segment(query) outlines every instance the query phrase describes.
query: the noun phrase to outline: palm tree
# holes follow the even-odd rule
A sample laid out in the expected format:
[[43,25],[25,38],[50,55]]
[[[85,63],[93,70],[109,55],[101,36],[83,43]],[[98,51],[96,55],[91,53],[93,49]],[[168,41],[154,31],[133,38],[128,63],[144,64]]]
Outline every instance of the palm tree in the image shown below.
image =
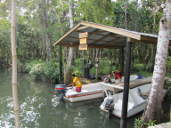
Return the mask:
[[166,70],[166,59],[167,61],[169,43],[171,36],[171,0],[167,0],[165,6],[164,10],[164,14],[160,21],[160,27],[158,39],[157,50],[155,59],[155,63],[152,80],[152,88],[149,97],[149,101],[147,106],[147,110],[145,111],[143,119],[144,119],[144,121],[152,120],[156,120],[160,121],[161,116],[162,104],[163,99],[164,95],[163,91],[164,81]]

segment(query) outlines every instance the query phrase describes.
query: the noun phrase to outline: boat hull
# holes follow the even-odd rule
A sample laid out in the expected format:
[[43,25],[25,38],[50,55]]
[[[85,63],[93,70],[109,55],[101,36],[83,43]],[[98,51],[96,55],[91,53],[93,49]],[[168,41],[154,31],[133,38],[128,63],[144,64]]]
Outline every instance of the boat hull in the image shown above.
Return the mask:
[[83,94],[72,95],[70,96],[64,96],[64,99],[71,102],[76,102],[90,100],[99,98],[103,98],[104,96],[104,91],[94,91],[96,92],[91,92]]
[[[147,104],[148,100],[147,98],[145,99],[140,96],[138,92],[139,89],[142,90],[142,93],[148,93],[150,90],[151,84],[145,84],[147,85],[142,85],[142,86],[131,89],[130,90],[128,105],[127,116],[129,118],[143,111],[145,108]],[[122,101],[123,93],[120,93],[116,94],[112,95],[114,96],[106,97],[100,106],[100,109],[106,112],[108,112],[108,111],[105,106],[105,103],[106,105],[108,99],[110,98],[110,99],[112,98],[114,102],[114,104],[112,114],[117,117],[120,118],[121,118],[122,106]]]
[[99,83],[94,83],[86,85],[83,86],[81,92],[77,92],[75,91],[75,87],[68,89],[65,94],[64,99],[70,102],[76,102],[88,100],[91,100],[99,98],[103,98],[104,96],[104,90],[106,89],[104,83],[105,82],[97,82]]

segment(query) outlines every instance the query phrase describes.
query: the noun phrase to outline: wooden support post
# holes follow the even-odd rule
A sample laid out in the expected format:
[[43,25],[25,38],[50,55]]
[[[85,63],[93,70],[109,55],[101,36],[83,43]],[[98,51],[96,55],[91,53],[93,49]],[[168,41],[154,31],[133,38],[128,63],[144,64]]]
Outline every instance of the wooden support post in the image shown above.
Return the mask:
[[131,58],[131,43],[129,38],[128,37],[126,44],[125,55],[125,59],[124,74],[124,88],[123,93],[122,108],[122,112],[120,124],[120,128],[127,128],[127,112],[128,104],[129,88],[130,74]]
[[120,70],[123,75],[124,73],[124,47],[123,47],[121,48],[120,49],[120,59],[119,57],[120,61]]
[[62,50],[62,46],[59,46],[59,70],[60,74],[59,78],[60,82],[63,82],[63,61],[62,58],[63,60],[62,55],[63,57]]

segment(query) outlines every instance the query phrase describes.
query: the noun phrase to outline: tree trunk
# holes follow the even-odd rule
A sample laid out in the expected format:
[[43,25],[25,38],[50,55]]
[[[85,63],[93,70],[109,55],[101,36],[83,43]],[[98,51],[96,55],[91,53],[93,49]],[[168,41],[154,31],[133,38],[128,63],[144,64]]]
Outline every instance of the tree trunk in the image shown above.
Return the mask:
[[125,15],[124,19],[125,17],[124,21],[125,19],[124,23],[125,21],[125,29],[129,28],[128,27],[128,14],[127,16],[128,12],[128,0],[125,0],[125,10],[124,11]]
[[16,47],[16,14],[15,7],[16,9],[16,4],[15,0],[10,1],[12,2],[11,5],[12,9],[11,7],[11,44],[12,60],[12,90],[13,102],[14,106],[15,122],[15,126],[16,128],[20,128],[19,112],[18,94],[17,89],[17,62]]
[[49,0],[42,0],[42,4],[41,2],[42,6],[42,21],[43,35],[43,42],[45,43],[46,55],[46,60],[50,60],[51,56],[51,50],[50,41],[47,29],[48,29],[48,17],[47,13],[48,11],[47,7],[49,3]]
[[166,63],[168,52],[169,40],[171,36],[171,0],[167,0],[166,5],[164,9],[164,14],[161,20],[160,21],[160,27],[158,39],[157,50],[156,54],[155,63],[152,80],[152,86],[149,98],[149,103],[148,101],[147,109],[144,114],[144,118],[143,116],[144,121],[152,120],[156,120],[160,121],[161,115],[162,102],[164,94],[163,93],[164,79],[166,71]]
[[[74,59],[74,48],[70,47],[69,50],[68,56],[67,59],[67,63],[64,75],[64,83],[67,84],[71,82],[72,76],[72,66]],[[69,0],[69,18],[70,28],[74,27],[73,26],[73,21],[72,6],[72,0]]]

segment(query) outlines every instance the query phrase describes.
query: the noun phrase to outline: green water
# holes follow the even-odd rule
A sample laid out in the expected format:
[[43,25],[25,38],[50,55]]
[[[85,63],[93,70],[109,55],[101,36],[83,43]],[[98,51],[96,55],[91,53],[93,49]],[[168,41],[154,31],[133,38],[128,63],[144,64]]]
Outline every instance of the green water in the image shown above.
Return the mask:
[[[43,82],[35,82],[27,75],[23,74],[19,74],[18,79],[19,84],[18,86],[19,90],[19,94],[20,112],[22,128],[119,128],[119,119],[114,117],[109,120],[104,112],[100,111],[99,106],[102,100],[97,100],[85,102],[73,103],[60,103],[57,98],[53,96],[52,90],[53,90],[52,86],[47,83]],[[11,92],[11,74],[8,72],[1,72],[0,75],[0,128],[14,128],[14,117],[12,101]],[[130,119],[128,124],[129,128],[133,127],[133,119]]]

